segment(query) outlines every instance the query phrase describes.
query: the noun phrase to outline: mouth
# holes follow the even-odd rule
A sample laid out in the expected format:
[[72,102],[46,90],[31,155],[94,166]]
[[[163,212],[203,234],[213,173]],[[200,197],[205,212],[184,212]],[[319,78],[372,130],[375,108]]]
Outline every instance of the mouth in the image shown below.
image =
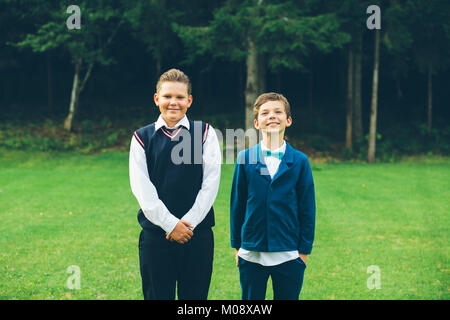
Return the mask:
[[266,126],[277,126],[281,124],[278,122],[270,122],[266,124],[268,125]]
[[167,108],[167,111],[180,111],[180,109],[178,108]]

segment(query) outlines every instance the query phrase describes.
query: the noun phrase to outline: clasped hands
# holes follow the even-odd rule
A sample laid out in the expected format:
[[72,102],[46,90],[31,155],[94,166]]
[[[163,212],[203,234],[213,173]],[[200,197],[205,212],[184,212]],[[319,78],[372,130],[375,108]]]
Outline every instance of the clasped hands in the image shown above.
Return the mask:
[[182,220],[180,220],[170,234],[166,234],[166,239],[170,241],[175,241],[181,244],[183,244],[189,241],[193,235],[193,230],[192,232],[193,227],[189,222]]

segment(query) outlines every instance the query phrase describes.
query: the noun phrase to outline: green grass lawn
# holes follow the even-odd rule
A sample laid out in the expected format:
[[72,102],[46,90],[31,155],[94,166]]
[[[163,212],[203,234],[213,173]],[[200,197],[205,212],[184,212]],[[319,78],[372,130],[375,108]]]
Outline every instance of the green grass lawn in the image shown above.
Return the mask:
[[[130,190],[128,176],[128,154],[114,152],[92,155],[7,151],[0,151],[0,299],[142,299],[137,245],[140,229],[136,217],[138,205]],[[313,164],[313,171],[316,187],[317,216],[316,237],[313,251],[308,261],[301,299],[450,299],[449,233],[450,159],[443,158],[435,160],[415,160],[392,164]],[[238,271],[234,263],[234,251],[229,244],[229,196],[233,171],[233,165],[223,165],[220,191],[214,206],[216,214],[214,268],[209,299],[240,299],[240,291]],[[69,290],[65,284],[70,275],[66,269],[72,265],[79,266],[81,273],[81,289]],[[379,266],[381,289],[368,289],[367,280],[371,275],[366,269],[371,265]],[[272,294],[269,286],[267,298],[271,300]]]

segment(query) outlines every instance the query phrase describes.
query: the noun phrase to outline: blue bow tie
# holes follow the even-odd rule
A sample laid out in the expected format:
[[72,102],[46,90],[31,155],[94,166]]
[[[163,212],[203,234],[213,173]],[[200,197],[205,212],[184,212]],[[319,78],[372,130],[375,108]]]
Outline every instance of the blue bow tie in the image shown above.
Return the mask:
[[271,156],[275,157],[279,159],[282,159],[284,154],[283,152],[273,152],[269,150],[263,150],[262,152],[263,156]]

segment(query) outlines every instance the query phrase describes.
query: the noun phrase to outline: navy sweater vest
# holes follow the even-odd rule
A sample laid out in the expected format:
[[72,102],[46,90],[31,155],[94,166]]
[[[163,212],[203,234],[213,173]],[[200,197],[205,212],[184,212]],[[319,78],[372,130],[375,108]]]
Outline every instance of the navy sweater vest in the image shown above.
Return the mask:
[[[172,215],[180,219],[192,208],[203,181],[203,168],[202,164],[203,144],[207,134],[208,124],[198,121],[189,121],[190,125],[190,130],[184,127],[180,127],[172,132],[163,127],[155,131],[155,123],[151,124],[136,131],[135,136],[138,141],[145,150],[148,172],[151,182],[155,185],[159,198],[165,205]],[[138,213],[138,220],[142,228],[148,230],[162,230],[160,227],[150,222],[144,215],[141,208]],[[215,225],[213,208],[211,208],[202,222],[195,229],[198,230],[211,227]]]

